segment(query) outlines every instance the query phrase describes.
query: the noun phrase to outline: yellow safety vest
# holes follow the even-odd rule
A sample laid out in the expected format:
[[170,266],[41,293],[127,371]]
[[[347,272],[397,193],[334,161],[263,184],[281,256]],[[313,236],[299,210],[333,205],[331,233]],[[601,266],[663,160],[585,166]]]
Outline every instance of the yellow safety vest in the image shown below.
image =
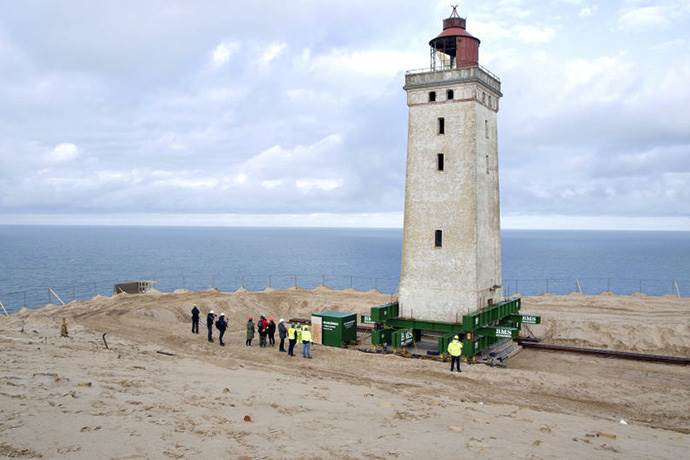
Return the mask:
[[457,340],[453,340],[448,346],[447,350],[450,355],[455,357],[459,357],[461,355],[463,346],[461,342]]
[[296,330],[297,343],[302,343],[302,331],[301,327],[298,327]]
[[290,340],[294,340],[296,337],[296,329],[292,327],[288,328],[288,339]]
[[302,332],[302,341],[305,342],[310,342],[312,341],[311,332],[307,330],[306,330]]

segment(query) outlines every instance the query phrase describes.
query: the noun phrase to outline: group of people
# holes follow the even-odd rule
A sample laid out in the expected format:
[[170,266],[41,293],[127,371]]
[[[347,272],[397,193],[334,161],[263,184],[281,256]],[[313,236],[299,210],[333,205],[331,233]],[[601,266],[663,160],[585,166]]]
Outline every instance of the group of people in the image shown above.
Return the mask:
[[[287,326],[284,319],[280,319],[277,325],[272,318],[261,315],[255,327],[253,317],[249,317],[246,324],[246,339],[245,346],[251,346],[256,331],[260,337],[259,347],[275,346],[275,334],[277,329],[280,341],[279,346],[279,352],[285,352],[290,356],[295,356],[294,349],[298,343],[302,344],[302,356],[311,360],[311,347],[312,339],[310,326],[294,323]],[[219,331],[219,345],[224,347],[223,337],[229,325],[224,313],[220,313],[217,320],[213,309],[207,314],[206,321],[208,333],[208,341],[213,343],[213,326]],[[194,305],[191,311],[192,315],[192,334],[199,334],[200,311],[197,305]],[[288,342],[288,350],[285,349],[285,342],[286,338]]]

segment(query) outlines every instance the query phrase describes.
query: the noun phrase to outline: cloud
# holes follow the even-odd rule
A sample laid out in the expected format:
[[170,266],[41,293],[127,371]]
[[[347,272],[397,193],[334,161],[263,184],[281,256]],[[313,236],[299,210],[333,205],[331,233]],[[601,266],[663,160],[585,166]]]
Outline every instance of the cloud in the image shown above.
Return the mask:
[[233,41],[223,41],[217,45],[210,53],[210,60],[212,64],[217,67],[223,66],[229,61],[230,57],[236,53],[240,48],[240,43]]
[[271,43],[265,50],[261,55],[260,61],[263,65],[267,65],[271,63],[275,59],[284,51],[288,44],[280,42],[281,43],[275,42],[277,43]]
[[[391,8],[392,3],[336,0],[328,5],[337,21],[321,21],[310,2],[297,1],[274,5],[268,14],[261,3],[237,4],[213,0],[199,5],[152,0],[127,9],[113,3],[104,15],[101,6],[88,2],[44,6],[41,10],[0,4],[0,220],[11,214],[130,215],[132,207],[170,223],[173,215],[328,215],[400,214],[403,206],[408,112],[403,84],[405,70],[428,67],[428,41],[441,31],[441,19],[449,13],[448,3],[405,1],[403,8]],[[498,124],[500,157],[503,216],[620,216],[657,222],[689,216],[690,130],[690,53],[686,39],[690,6],[681,0],[596,2],[564,0],[537,3],[514,0],[470,2],[460,12],[468,18],[468,30],[481,39],[480,62],[501,77],[503,94]]]
[[580,17],[589,17],[596,13],[598,9],[598,5],[591,5],[589,6],[585,6],[580,9],[578,13],[579,18]]
[[79,150],[75,144],[69,143],[60,143],[54,147],[51,151],[48,156],[48,160],[52,162],[59,163],[67,162],[71,161],[75,159],[79,156]]
[[663,27],[667,26],[671,22],[668,16],[669,10],[661,6],[644,6],[626,10],[621,13],[618,20],[620,28],[629,30],[640,29],[647,29]]

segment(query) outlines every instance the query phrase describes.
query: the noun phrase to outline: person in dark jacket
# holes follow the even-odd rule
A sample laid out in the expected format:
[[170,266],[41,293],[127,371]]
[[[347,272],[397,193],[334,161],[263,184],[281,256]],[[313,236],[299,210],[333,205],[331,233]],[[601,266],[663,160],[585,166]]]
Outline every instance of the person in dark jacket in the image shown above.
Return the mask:
[[287,327],[286,327],[284,319],[280,318],[278,326],[278,331],[280,340],[279,349],[280,352],[286,352],[284,346],[288,331]]
[[275,343],[275,339],[276,325],[273,319],[274,318],[269,318],[267,330],[268,332],[269,345],[274,347]]
[[255,330],[254,326],[253,319],[252,317],[249,317],[247,322],[246,329],[246,341],[245,345],[250,346],[255,334]]
[[257,328],[260,338],[260,347],[266,347],[266,340],[268,325],[266,318],[262,314],[258,323]]
[[207,316],[206,323],[208,331],[208,340],[209,342],[213,342],[212,333],[215,317],[214,311],[212,309],[208,314]]
[[199,329],[200,311],[197,306],[198,305],[194,305],[192,311],[191,309],[192,317],[192,333],[197,334],[199,333]]
[[216,327],[219,331],[219,342],[220,346],[224,346],[223,337],[228,326],[228,324],[225,319],[225,314],[221,313],[218,320],[216,322]]

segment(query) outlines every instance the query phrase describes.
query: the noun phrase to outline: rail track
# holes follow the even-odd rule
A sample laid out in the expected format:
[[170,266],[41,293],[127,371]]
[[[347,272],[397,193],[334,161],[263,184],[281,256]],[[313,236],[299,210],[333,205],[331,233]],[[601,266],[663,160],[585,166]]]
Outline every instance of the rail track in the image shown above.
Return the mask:
[[685,365],[690,365],[690,357],[683,357],[632,352],[603,349],[586,348],[562,345],[542,343],[530,338],[520,338],[517,343],[525,348],[539,350],[584,354],[604,357],[640,361],[655,362],[668,364]]

